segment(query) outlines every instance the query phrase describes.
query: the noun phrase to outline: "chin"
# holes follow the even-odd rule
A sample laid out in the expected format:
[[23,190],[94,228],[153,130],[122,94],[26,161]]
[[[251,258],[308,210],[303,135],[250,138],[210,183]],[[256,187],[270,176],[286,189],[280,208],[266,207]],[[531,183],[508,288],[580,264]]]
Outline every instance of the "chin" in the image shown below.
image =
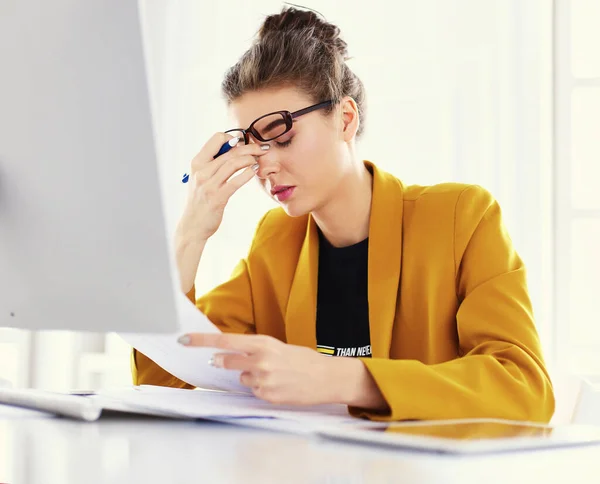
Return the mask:
[[283,204],[279,204],[284,210],[288,216],[293,217],[300,217],[305,215],[311,212],[312,208],[305,205],[306,204],[299,203],[295,200],[291,200],[289,203]]

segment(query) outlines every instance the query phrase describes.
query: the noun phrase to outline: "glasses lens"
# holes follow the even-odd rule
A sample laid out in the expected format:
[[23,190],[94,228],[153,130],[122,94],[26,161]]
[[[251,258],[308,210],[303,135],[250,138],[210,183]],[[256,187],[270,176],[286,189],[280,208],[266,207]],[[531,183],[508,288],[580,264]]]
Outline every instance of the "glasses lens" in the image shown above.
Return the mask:
[[266,116],[255,123],[254,128],[264,140],[270,140],[282,135],[287,131],[286,121],[284,115],[280,113],[277,113]]
[[235,130],[229,130],[231,131],[226,131],[226,135],[227,134],[231,136],[236,137],[241,141],[239,142],[243,143],[245,142],[245,139],[243,131]]

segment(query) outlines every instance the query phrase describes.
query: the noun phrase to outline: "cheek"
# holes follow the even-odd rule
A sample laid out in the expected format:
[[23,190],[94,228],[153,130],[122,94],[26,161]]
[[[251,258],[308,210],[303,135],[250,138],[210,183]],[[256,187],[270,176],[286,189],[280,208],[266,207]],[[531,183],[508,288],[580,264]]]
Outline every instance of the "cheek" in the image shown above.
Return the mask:
[[322,166],[322,159],[330,157],[331,148],[332,144],[328,138],[321,133],[306,133],[298,143],[297,142],[294,158],[300,159],[303,166]]

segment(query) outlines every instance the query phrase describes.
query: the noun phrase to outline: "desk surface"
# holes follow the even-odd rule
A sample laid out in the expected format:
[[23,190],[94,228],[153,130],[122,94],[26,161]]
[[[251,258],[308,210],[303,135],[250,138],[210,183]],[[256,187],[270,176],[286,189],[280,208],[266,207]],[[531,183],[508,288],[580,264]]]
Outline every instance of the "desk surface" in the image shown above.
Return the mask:
[[0,419],[0,483],[28,484],[167,483],[290,483],[441,483],[480,484],[533,482],[600,483],[600,446],[471,457],[454,457],[333,442],[313,437],[206,422],[187,422],[145,418],[106,418],[94,423],[82,423],[60,419]]

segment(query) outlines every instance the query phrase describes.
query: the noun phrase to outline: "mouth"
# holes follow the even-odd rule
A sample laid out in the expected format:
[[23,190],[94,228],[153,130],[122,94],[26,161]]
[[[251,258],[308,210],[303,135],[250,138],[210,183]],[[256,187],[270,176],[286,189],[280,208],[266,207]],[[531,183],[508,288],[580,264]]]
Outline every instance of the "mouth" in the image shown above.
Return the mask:
[[271,190],[271,194],[279,201],[284,201],[290,198],[294,191],[296,187],[292,186],[277,185]]

